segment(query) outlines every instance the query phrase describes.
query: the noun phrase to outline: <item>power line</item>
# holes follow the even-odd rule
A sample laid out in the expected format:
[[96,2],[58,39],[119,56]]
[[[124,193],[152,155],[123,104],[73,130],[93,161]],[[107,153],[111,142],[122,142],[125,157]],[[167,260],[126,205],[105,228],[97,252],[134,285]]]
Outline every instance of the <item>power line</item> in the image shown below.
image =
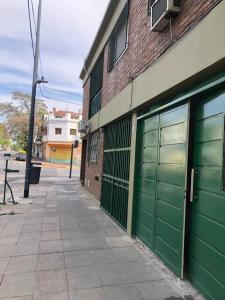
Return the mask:
[[68,100],[59,99],[47,96],[43,94],[43,91],[40,85],[39,86],[39,90],[40,88],[41,95],[43,98],[50,99],[56,101],[58,101],[66,103],[70,103],[76,105],[82,106],[82,104],[77,102],[67,101]]
[[67,91],[53,88],[49,87],[45,85],[43,87],[47,89],[59,92],[67,94],[76,94],[73,92]]
[[34,47],[33,35],[32,28],[31,19],[30,6],[30,2],[31,1],[27,0],[27,6],[28,10],[29,22],[30,35],[32,47],[33,53],[33,57],[35,56]]

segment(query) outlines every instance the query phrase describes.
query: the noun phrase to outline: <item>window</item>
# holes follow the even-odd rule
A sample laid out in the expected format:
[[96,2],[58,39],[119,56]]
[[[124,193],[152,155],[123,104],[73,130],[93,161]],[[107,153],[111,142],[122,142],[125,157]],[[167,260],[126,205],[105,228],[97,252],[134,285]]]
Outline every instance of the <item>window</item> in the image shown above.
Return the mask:
[[70,129],[70,135],[77,135],[77,129]]
[[108,70],[110,71],[113,67],[115,63],[122,54],[125,49],[126,49],[127,45],[127,36],[128,16],[128,3],[127,3],[122,12],[113,30],[109,40],[109,61]]
[[62,128],[55,128],[55,134],[58,135],[62,134]]
[[93,162],[96,163],[98,159],[98,154],[99,138],[99,132],[96,132],[92,134],[91,135],[89,139],[88,146],[88,157],[87,157],[89,162]]
[[101,108],[101,92],[103,81],[103,73],[104,57],[103,52],[98,59],[91,73],[90,78],[90,93],[89,112],[89,118],[90,118],[96,114]]
[[46,136],[47,134],[47,127],[44,127],[43,130],[43,135]]
[[151,7],[156,0],[148,0],[148,14],[151,15]]

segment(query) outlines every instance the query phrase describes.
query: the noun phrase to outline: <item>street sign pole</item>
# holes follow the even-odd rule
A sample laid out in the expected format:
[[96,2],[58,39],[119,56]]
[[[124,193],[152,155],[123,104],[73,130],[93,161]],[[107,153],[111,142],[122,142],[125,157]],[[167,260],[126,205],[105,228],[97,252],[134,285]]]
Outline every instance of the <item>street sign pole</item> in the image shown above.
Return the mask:
[[70,171],[69,178],[72,178],[72,172],[73,158],[73,154],[74,144],[72,144],[71,147],[71,152],[70,167]]
[[26,170],[25,175],[24,194],[24,198],[28,198],[29,196],[30,175],[31,165],[32,154],[33,140],[34,125],[35,109],[36,89],[37,85],[38,75],[39,50],[40,32],[41,18],[42,0],[39,0],[38,15],[37,22],[36,43],[35,49],[34,64],[33,73],[32,94],[31,102],[30,117],[29,124],[28,145],[27,149]]

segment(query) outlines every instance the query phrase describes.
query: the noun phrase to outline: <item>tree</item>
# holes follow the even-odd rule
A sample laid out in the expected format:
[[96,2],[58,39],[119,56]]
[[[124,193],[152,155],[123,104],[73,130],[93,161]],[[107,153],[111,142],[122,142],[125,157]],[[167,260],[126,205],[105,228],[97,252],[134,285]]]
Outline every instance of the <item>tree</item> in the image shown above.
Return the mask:
[[[29,95],[19,92],[14,92],[12,96],[13,102],[4,103],[0,103],[0,115],[5,116],[5,124],[8,131],[11,137],[17,144],[22,149],[26,150],[27,146],[28,131],[29,125],[29,119],[31,103],[31,98]],[[37,136],[42,134],[41,133],[43,123],[44,115],[47,114],[47,107],[42,99],[37,99],[36,102],[34,129]]]
[[0,123],[0,146],[4,149],[5,147],[10,145],[10,140],[9,135],[8,135],[6,126],[4,124]]

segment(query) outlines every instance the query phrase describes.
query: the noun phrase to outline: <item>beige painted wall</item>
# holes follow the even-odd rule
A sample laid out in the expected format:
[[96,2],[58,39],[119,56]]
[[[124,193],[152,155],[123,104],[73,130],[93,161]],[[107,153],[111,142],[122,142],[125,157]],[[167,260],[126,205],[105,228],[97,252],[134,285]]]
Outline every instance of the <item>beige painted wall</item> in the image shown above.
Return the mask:
[[225,23],[224,19],[225,5],[225,1],[222,1],[219,5],[214,8],[195,28],[188,33],[176,44],[172,47],[152,66],[140,75],[105,106],[90,120],[91,126],[91,131],[95,131],[98,128],[106,125],[115,119],[120,117],[132,110],[136,109],[145,103],[148,102],[183,82],[193,79],[210,67],[213,69],[214,65],[225,58]]

